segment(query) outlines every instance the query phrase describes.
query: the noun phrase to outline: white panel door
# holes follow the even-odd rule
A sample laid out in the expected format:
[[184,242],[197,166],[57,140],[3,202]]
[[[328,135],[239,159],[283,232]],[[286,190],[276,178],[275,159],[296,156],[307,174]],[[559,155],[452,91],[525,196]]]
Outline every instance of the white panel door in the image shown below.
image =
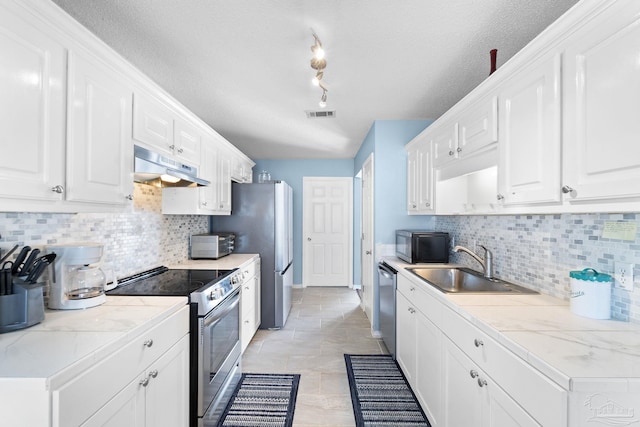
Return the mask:
[[375,263],[374,250],[374,155],[372,153],[363,164],[362,171],[362,181],[361,234],[361,306],[370,321],[373,322],[374,286],[374,271],[377,271]]
[[[4,196],[57,201],[63,198],[65,159],[65,105],[66,51],[62,45],[40,31],[37,26],[14,15],[4,9],[0,16],[0,138],[0,195]],[[60,186],[60,192],[51,191],[55,186]]]
[[67,152],[67,200],[126,205],[133,193],[133,145],[131,137],[132,123],[132,103],[133,91],[129,84],[96,59],[74,52],[69,52],[69,104]]
[[351,280],[352,251],[351,247],[352,231],[352,178],[348,177],[341,178],[303,177],[303,233],[304,237],[303,254],[303,286],[350,286]]

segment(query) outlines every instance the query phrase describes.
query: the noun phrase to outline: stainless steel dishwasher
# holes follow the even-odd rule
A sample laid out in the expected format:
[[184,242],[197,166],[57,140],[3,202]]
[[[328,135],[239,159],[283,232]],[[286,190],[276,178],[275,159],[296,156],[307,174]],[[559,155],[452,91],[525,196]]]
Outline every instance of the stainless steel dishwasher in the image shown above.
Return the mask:
[[379,294],[379,304],[380,308],[379,313],[380,331],[384,342],[389,352],[395,360],[396,354],[396,279],[397,271],[392,267],[383,261],[378,264]]

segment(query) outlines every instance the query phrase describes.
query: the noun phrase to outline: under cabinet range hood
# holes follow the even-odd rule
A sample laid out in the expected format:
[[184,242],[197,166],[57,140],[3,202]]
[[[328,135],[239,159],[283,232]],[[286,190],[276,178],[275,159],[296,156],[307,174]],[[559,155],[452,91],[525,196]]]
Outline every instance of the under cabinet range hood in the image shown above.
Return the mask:
[[184,164],[155,152],[149,150],[134,144],[134,181],[137,182],[162,187],[186,187],[205,186],[210,184],[210,182],[197,177],[197,167]]

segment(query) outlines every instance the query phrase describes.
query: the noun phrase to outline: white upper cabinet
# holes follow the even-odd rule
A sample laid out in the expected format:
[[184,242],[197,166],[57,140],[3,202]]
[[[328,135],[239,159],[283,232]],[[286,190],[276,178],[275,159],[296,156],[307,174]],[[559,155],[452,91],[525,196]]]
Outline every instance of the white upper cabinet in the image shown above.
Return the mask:
[[640,3],[636,0],[619,0],[605,5],[569,37],[564,54],[564,153],[565,165],[563,181],[566,200],[573,201],[605,200],[640,196],[640,63]]
[[523,69],[499,86],[500,111],[499,116],[499,131],[498,198],[506,205],[528,203],[557,203],[561,201],[561,96],[560,92],[561,66],[561,55],[555,52]]
[[497,100],[496,96],[488,96],[472,104],[461,112],[458,121],[458,142],[456,150],[458,157],[467,156],[496,142],[498,137]]
[[0,196],[23,199],[55,201],[62,200],[65,183],[65,125],[66,47],[41,30],[41,22],[25,19],[4,7],[0,12],[0,91],[0,143],[3,149],[0,158]]
[[423,138],[417,137],[412,144],[407,146],[407,210],[409,214],[429,214],[433,212],[433,172],[431,142],[428,138]]
[[[602,0],[578,3],[421,134],[429,137],[433,145],[435,210],[436,214],[537,213],[638,211],[640,207],[640,146],[637,141],[640,130],[640,42],[640,3],[636,0]],[[409,181],[408,207],[417,201],[417,188]],[[417,170],[417,158],[414,152],[410,161]],[[492,178],[497,169],[497,181]]]
[[117,205],[128,205],[133,193],[133,147],[131,138],[132,104],[133,89],[130,84],[113,72],[100,60],[72,50],[69,54],[69,61],[67,153],[67,184],[66,199],[70,201],[105,203]]
[[173,140],[173,116],[170,109],[160,102],[136,92],[134,96],[133,119],[133,139],[150,149],[164,155],[172,156],[174,147]]
[[497,141],[497,97],[489,96],[471,102],[463,101],[457,105],[454,109],[442,123],[435,122],[432,126],[430,131],[433,147],[434,156],[433,161],[434,166],[441,166],[455,159],[468,157],[479,150],[491,145]]
[[200,165],[200,152],[202,141],[201,133],[198,128],[176,114],[169,106],[150,96],[136,92],[134,97],[133,126],[133,138],[147,148],[185,163],[196,166]]
[[253,166],[256,164],[250,160],[246,157],[236,154],[232,156],[231,179],[236,182],[243,183],[251,183],[253,180]]
[[200,153],[202,141],[202,137],[200,132],[196,127],[185,120],[177,118],[174,121],[174,154],[176,158],[189,164],[198,165],[200,164]]
[[432,142],[434,156],[433,157],[433,162],[434,166],[439,166],[457,158],[458,125],[457,122],[445,122],[444,124],[436,123],[427,128]]

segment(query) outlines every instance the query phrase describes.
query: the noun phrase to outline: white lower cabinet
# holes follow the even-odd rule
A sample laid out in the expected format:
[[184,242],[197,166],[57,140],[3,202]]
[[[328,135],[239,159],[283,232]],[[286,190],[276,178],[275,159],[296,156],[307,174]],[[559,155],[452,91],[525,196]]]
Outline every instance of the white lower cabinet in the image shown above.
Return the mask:
[[260,270],[261,266],[260,257],[248,266],[241,268],[242,272],[243,280],[241,287],[241,297],[240,336],[242,353],[244,352],[251,341],[261,323],[261,301]]
[[159,427],[187,427],[189,423],[189,308],[186,304],[181,310],[134,338],[129,343],[78,376],[52,391],[52,427],[78,426]]
[[525,426],[566,427],[568,404],[567,391],[560,387],[519,357],[485,334],[424,289],[424,284],[419,285],[399,273],[397,285],[396,325],[397,330],[396,359],[432,425],[449,427],[466,426],[496,427]]
[[185,368],[189,362],[189,337],[185,336],[159,359],[130,383],[86,422],[81,425],[85,427],[130,427],[187,426],[188,408],[189,383],[185,373]]
[[402,288],[404,294],[399,291],[397,295],[397,334],[396,359],[433,427],[446,425],[441,423],[441,398],[442,394],[441,381],[441,353],[442,333],[427,317],[424,313],[416,308],[417,304],[410,302],[408,298],[413,301],[422,299],[421,291],[413,286]]
[[497,385],[489,376],[476,365],[449,339],[445,339],[443,349],[443,360],[444,410],[443,425],[448,426],[508,427],[532,427],[541,426],[535,420]]

